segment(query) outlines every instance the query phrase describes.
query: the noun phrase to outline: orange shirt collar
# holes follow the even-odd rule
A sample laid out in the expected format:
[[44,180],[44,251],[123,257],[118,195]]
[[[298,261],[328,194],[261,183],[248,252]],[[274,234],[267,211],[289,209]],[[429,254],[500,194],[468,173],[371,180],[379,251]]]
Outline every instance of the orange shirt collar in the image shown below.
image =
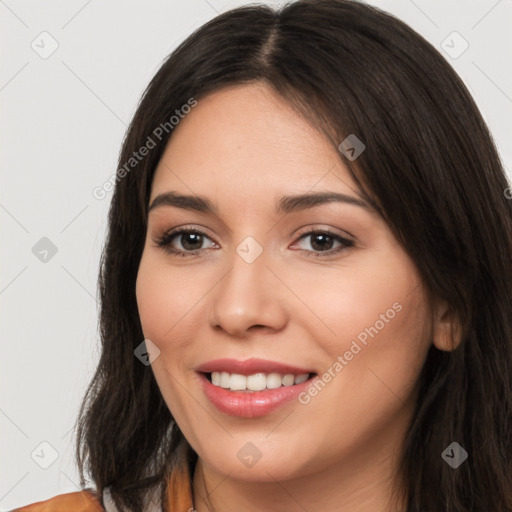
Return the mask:
[[189,445],[184,439],[178,447],[176,462],[167,485],[167,510],[172,511],[189,512],[193,512],[194,508],[192,491],[191,468],[188,461]]

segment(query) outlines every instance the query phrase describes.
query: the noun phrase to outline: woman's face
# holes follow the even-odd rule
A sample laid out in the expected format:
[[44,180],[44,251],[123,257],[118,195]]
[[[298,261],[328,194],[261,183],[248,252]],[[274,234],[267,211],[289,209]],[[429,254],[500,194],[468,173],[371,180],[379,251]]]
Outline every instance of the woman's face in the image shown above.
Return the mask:
[[[273,91],[260,83],[227,87],[200,100],[175,129],[154,176],[149,205],[161,194],[200,196],[208,200],[215,212],[192,208],[192,202],[163,200],[149,211],[147,236],[138,274],[136,292],[143,332],[155,357],[152,370],[169,409],[192,447],[209,470],[247,480],[283,480],[345,465],[354,471],[366,461],[386,460],[405,434],[417,390],[417,381],[432,339],[425,292],[417,269],[384,222],[361,197],[337,150]],[[286,196],[321,194],[340,194],[339,200],[323,201],[282,199]],[[167,237],[167,247],[155,244],[168,232],[180,229],[201,231]],[[265,360],[251,364],[235,365],[251,359]],[[253,390],[231,390],[248,384]],[[186,251],[185,257],[170,251]]]

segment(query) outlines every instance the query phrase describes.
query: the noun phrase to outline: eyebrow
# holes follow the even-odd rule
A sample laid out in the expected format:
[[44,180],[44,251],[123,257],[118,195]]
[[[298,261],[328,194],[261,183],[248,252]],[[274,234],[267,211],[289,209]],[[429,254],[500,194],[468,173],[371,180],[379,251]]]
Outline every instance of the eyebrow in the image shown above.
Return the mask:
[[[363,200],[346,194],[331,192],[319,192],[296,195],[283,196],[275,203],[275,214],[286,214],[294,212],[301,211],[332,202],[340,202],[361,207],[366,209],[370,208],[369,204]],[[215,215],[218,215],[217,209],[207,197],[198,195],[185,195],[170,191],[156,196],[149,207],[148,212],[164,206],[176,207],[182,209]]]

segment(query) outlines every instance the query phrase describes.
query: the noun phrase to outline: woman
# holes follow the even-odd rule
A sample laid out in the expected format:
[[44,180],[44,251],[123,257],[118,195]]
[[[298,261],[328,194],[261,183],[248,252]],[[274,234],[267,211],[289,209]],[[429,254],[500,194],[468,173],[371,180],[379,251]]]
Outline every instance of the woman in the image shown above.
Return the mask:
[[124,140],[109,217],[109,229],[100,272],[102,355],[79,416],[77,455],[83,483],[88,472],[96,487],[19,509],[23,511],[92,510],[229,511],[233,510],[440,511],[512,511],[512,303],[511,299],[512,203],[506,196],[508,184],[489,131],[461,80],[434,48],[398,19],[366,5],[342,0],[305,1],[276,10],[261,6],[244,7],[222,14],[196,31],[165,62],[147,88]]

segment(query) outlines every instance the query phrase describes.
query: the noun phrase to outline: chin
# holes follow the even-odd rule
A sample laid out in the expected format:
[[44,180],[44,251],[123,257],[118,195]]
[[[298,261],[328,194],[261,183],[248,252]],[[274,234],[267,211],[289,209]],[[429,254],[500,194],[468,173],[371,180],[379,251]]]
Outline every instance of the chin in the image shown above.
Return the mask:
[[244,481],[265,482],[286,481],[307,474],[312,468],[311,461],[304,458],[304,452],[291,446],[289,442],[276,444],[263,441],[251,441],[251,436],[234,441],[232,446],[217,446],[215,450],[207,449],[204,457],[200,456],[205,464],[212,467],[220,474],[229,474],[233,478]]

